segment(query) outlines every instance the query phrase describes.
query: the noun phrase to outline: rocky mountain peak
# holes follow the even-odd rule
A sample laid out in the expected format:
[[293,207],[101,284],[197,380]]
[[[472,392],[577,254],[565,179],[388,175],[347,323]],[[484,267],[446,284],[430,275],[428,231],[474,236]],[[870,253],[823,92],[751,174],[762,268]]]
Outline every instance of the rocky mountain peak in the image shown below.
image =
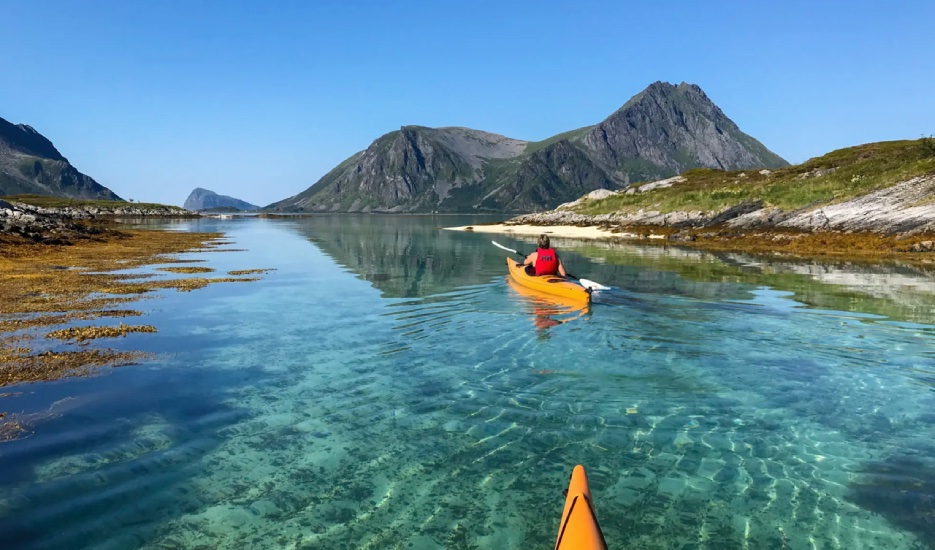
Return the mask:
[[7,147],[20,153],[32,155],[49,159],[62,161],[66,160],[50,141],[30,126],[25,124],[13,124],[0,117],[0,142]]
[[723,116],[719,109],[707,96],[700,86],[684,82],[674,85],[667,82],[657,81],[650,85],[642,91],[634,96],[608,118],[611,118],[623,112],[638,108],[649,109],[655,106],[662,106],[667,108],[690,107],[702,110],[712,114],[716,112]]
[[[584,146],[595,152],[595,159],[617,177],[627,182],[654,177],[664,177],[677,174],[691,168],[706,167],[725,169],[738,169],[746,167],[779,167],[788,164],[753,138],[742,132],[704,92],[698,85],[682,82],[678,85],[657,81],[632,98],[622,107],[590,131],[583,139]],[[634,173],[625,173],[618,170],[622,159],[644,159],[662,170],[654,173],[641,169]]]
[[348,158],[305,191],[266,207],[273,210],[355,211],[525,211],[554,207],[595,189],[620,189],[635,181],[654,181],[697,167],[735,169],[780,167],[787,163],[737,127],[697,85],[683,82],[676,85],[658,80],[642,90],[601,123],[566,132],[535,143],[463,127],[432,128],[406,125],[377,139],[368,148]]
[[72,166],[50,141],[31,126],[24,124],[14,124],[0,117],[0,195],[31,194],[87,199],[122,200],[110,190],[95,181]]

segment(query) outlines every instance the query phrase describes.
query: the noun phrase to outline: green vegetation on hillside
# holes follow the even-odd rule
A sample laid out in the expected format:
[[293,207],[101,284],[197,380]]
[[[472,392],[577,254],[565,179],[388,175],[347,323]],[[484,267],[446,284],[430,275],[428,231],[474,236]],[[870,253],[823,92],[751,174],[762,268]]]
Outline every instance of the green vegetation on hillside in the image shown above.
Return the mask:
[[919,140],[908,140],[872,143],[838,150],[800,164],[762,173],[756,170],[728,171],[709,169],[694,169],[681,174],[686,179],[669,187],[634,194],[620,194],[601,200],[587,201],[574,211],[592,215],[615,212],[634,212],[641,209],[664,212],[683,211],[719,211],[746,201],[763,201],[766,206],[778,207],[788,211],[818,203],[829,203],[845,201],[916,177],[935,173],[935,138],[923,138]]
[[525,154],[529,154],[533,153],[560,141],[565,140],[574,141],[584,137],[595,126],[587,126],[581,128],[561,133],[541,141],[535,142],[530,142],[526,147],[524,151]]
[[69,207],[84,208],[88,207],[109,208],[132,207],[147,209],[158,209],[165,208],[180,211],[180,212],[185,210],[177,206],[152,203],[138,203],[122,201],[96,200],[88,200],[26,194],[16,195],[0,196],[0,198],[8,202],[16,202],[44,208],[60,208]]

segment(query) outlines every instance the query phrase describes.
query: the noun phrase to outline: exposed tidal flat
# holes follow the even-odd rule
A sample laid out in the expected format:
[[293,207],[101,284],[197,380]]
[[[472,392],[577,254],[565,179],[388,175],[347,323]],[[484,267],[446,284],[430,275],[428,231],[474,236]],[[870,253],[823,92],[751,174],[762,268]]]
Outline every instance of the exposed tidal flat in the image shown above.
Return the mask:
[[[49,381],[69,376],[86,376],[105,366],[125,366],[151,358],[151,354],[131,349],[116,349],[88,344],[91,340],[116,338],[135,333],[156,333],[157,328],[149,324],[111,324],[114,319],[147,317],[134,303],[161,289],[173,289],[186,292],[221,282],[251,282],[259,279],[243,276],[265,270],[241,270],[228,277],[158,278],[158,271],[186,274],[209,274],[214,268],[168,266],[155,268],[156,272],[145,272],[148,266],[198,261],[182,257],[188,253],[225,250],[221,233],[212,233],[118,228],[112,225],[72,226],[68,242],[33,239],[17,234],[0,234],[0,365],[0,387],[30,382]],[[5,410],[0,400],[0,442],[28,434],[32,422],[22,415]]]
[[[223,275],[255,265],[277,270],[249,285],[210,285],[193,293],[154,291],[161,299],[136,303],[139,323],[159,330],[115,339],[117,351],[136,349],[151,355],[134,367],[104,370],[108,375],[10,386],[1,404],[32,421],[27,437],[0,444],[0,538],[15,548],[547,548],[553,543],[569,473],[576,462],[587,466],[599,517],[611,548],[927,548],[933,546],[935,389],[935,283],[927,265],[895,260],[871,263],[555,238],[570,271],[610,286],[585,313],[531,299],[505,284],[504,252],[490,245],[490,235],[439,230],[446,225],[477,226],[482,218],[323,215],[288,219],[192,220],[161,225],[175,233],[223,234],[225,254],[194,251],[169,256],[204,261],[131,267],[112,275],[152,275],[124,281],[131,285],[170,276],[183,280],[193,274],[160,271],[154,267],[199,266]],[[496,239],[511,248],[530,249],[535,237],[503,235]]]

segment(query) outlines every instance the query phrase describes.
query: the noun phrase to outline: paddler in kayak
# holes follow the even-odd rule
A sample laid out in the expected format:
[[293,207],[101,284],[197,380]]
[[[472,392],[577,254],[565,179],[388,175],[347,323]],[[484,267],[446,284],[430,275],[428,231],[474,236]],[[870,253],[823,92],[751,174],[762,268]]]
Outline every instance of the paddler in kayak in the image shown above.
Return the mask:
[[551,248],[549,236],[545,234],[541,234],[538,238],[538,249],[526,257],[522,265],[526,265],[526,272],[530,275],[558,275],[565,277],[566,273],[562,262],[554,248]]

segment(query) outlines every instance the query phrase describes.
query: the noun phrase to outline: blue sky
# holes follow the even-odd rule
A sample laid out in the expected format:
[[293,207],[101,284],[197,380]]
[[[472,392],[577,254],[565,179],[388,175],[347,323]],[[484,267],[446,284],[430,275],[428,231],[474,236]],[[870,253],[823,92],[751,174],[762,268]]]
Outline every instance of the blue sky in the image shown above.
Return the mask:
[[342,160],[401,125],[468,126],[531,141],[600,121],[654,80],[696,83],[745,131],[788,160],[798,162],[851,144],[935,134],[935,1],[674,1],[662,2],[584,1],[297,1],[173,0],[55,1],[3,2],[4,33],[0,33],[0,118],[35,126],[79,169],[126,198],[180,205],[194,187],[203,187],[262,205],[300,193]]

